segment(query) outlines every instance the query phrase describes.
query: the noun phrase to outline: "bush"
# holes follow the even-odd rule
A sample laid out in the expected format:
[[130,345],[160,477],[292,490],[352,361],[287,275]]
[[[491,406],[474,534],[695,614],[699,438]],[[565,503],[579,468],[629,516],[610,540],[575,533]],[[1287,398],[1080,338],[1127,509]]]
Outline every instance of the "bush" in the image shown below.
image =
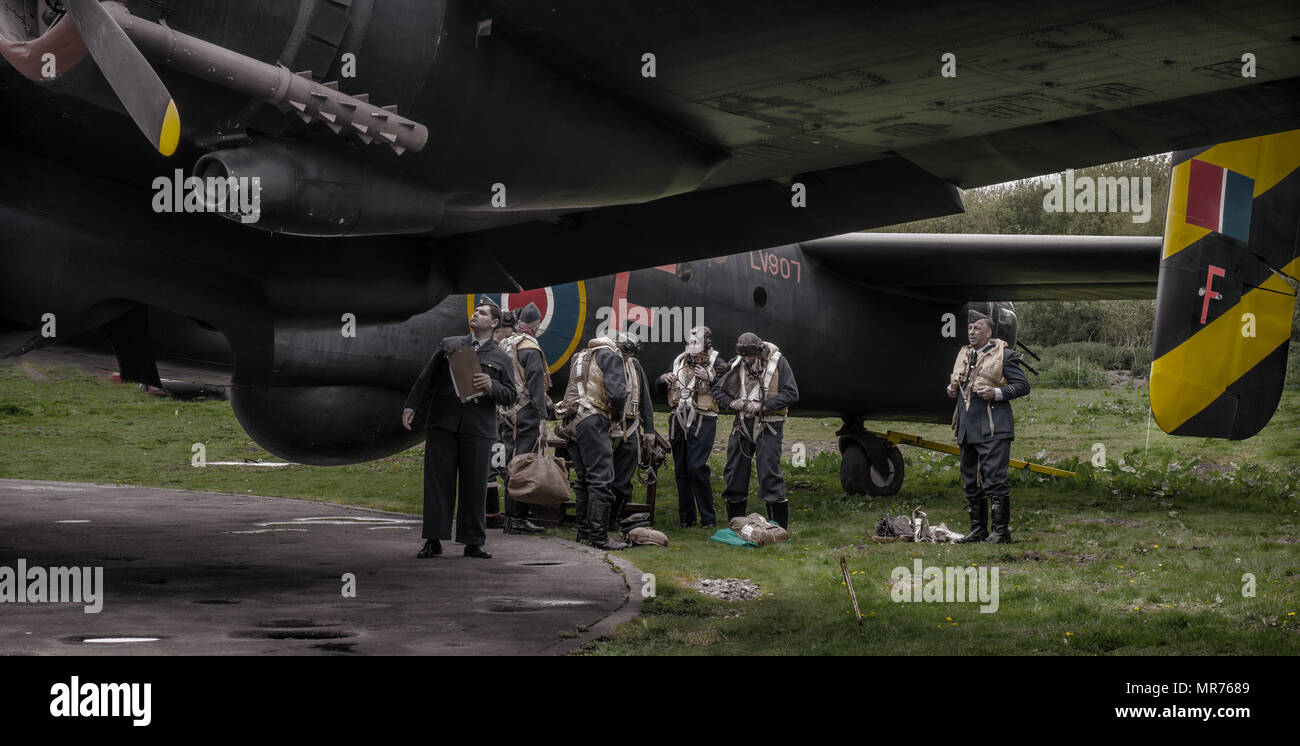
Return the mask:
[[1050,346],[1068,342],[1098,341],[1104,329],[1104,314],[1100,304],[1092,301],[1040,301],[1015,304],[1019,325],[1019,338],[1031,345]]
[[1072,342],[1098,342],[1113,346],[1128,348],[1150,347],[1154,322],[1155,308],[1154,301],[1136,300],[1114,301],[1037,301],[1016,303],[1016,312],[1020,323],[1019,335],[1027,344],[1049,346]]
[[1030,386],[1048,388],[1099,388],[1107,386],[1109,381],[1104,369],[1089,360],[1078,361],[1075,357],[1068,360],[1056,357],[1050,358],[1044,355],[1044,361],[1032,364],[1038,372],[1037,376],[1029,375]]
[[1040,352],[1045,361],[1058,360],[1065,362],[1080,360],[1084,363],[1089,363],[1103,370],[1132,370],[1144,374],[1149,370],[1151,359],[1150,348],[1140,348],[1132,349],[1112,346],[1097,342],[1076,342],[1058,345]]

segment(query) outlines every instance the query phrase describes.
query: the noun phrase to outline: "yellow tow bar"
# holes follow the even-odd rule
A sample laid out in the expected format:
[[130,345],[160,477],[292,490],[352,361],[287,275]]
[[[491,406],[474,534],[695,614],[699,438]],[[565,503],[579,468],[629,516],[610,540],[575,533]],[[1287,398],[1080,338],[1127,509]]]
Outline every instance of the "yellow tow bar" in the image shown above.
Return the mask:
[[[891,431],[883,432],[867,431],[872,435],[888,441],[894,445],[905,444],[955,455],[961,455],[958,446],[948,443],[942,443],[925,439],[915,435]],[[1076,476],[1074,472],[1043,465],[1030,463],[1022,460],[1009,459],[1010,466],[1048,475],[1069,477]]]

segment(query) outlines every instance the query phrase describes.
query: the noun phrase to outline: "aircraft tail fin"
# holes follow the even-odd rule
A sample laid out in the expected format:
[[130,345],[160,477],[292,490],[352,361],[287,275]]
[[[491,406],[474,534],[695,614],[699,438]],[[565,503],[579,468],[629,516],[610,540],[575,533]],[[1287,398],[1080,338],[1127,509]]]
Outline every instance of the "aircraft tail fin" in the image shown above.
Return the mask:
[[1150,394],[1153,416],[1162,430],[1169,434],[1234,439],[1250,438],[1267,424],[1278,406],[1285,377],[1300,259],[1300,129],[1288,132],[1228,142],[1205,149],[1179,152],[1174,155],[1157,293]]

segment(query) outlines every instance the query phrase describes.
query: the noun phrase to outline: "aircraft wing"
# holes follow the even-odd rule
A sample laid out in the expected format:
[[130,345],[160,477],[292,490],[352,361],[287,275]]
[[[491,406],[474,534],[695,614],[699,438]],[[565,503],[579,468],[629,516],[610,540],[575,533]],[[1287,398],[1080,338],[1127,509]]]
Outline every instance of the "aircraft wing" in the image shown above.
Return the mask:
[[712,187],[817,170],[898,155],[963,188],[1173,150],[1181,143],[1216,143],[1238,129],[1280,130],[1295,128],[1300,58],[1295,52],[1297,9],[1290,3],[1204,3],[1180,5],[1122,2],[1004,6],[956,2],[864,3],[851,0],[788,4],[774,0],[718,0],[706,3],[611,3],[600,0],[532,4],[492,0],[483,4],[483,17],[492,19],[492,39],[500,39],[730,154],[702,184]]
[[946,301],[1152,299],[1156,294],[1162,239],[1157,236],[1106,236],[859,233],[800,243],[804,253],[837,273],[878,291]]
[[[450,247],[485,256],[525,288],[559,281],[572,257],[591,275],[780,245],[885,225],[889,215],[946,214],[961,208],[929,179],[968,188],[1300,126],[1300,58],[1293,49],[1300,22],[1291,6],[1094,4],[1060,8],[1039,4],[1024,12],[942,2],[921,4],[717,2],[680,7],[575,0],[560,6],[498,2],[484,5],[493,38],[549,63],[722,155],[694,190],[654,201],[570,211],[558,219],[502,227],[500,216],[484,216],[479,230],[451,238]],[[807,207],[789,209],[791,184],[807,185]],[[1150,297],[1154,290],[1129,287],[1121,297]],[[1063,283],[1055,283],[1036,297],[1062,297]],[[1090,297],[1083,282],[1071,297]],[[1119,290],[1107,280],[1095,292]]]

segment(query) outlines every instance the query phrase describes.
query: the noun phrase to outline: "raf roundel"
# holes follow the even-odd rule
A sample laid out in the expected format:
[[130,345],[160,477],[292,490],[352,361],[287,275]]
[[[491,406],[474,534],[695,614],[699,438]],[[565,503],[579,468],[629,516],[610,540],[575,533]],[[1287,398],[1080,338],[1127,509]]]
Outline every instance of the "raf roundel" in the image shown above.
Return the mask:
[[485,295],[497,303],[503,310],[522,309],[530,303],[536,304],[542,315],[537,337],[548,362],[549,371],[554,374],[564,366],[577,348],[586,316],[586,289],[583,281],[512,293],[470,294],[466,296],[467,314],[472,316],[475,298]]

